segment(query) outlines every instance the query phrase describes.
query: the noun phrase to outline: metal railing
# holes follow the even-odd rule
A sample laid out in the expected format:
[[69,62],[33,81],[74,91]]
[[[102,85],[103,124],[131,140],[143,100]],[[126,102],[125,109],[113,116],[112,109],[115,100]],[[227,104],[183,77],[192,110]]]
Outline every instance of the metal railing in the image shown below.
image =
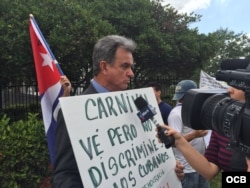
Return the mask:
[[[5,114],[6,112],[11,113],[8,115],[16,116],[20,116],[20,118],[26,119],[29,112],[34,113],[40,113],[41,116],[41,111],[40,100],[37,85],[37,83],[30,84],[26,84],[22,83],[24,84],[10,84],[6,86],[4,86],[0,84],[0,114]],[[175,79],[167,79],[169,80],[163,79],[158,79],[154,81],[157,81],[162,84],[162,98],[167,102],[171,103],[171,98],[174,92],[174,88],[176,83],[177,83]],[[84,90],[84,85],[77,85],[77,86],[73,83],[72,82],[72,87],[75,94],[76,95],[80,95]]]

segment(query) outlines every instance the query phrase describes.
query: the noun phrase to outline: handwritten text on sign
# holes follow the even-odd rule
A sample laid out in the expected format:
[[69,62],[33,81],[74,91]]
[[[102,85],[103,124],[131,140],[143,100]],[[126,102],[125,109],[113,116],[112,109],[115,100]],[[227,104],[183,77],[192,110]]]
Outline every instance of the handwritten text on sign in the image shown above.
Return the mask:
[[149,120],[142,124],[137,116],[138,111],[135,106],[134,101],[137,97],[142,96],[151,105],[156,108],[157,113],[154,118],[161,124],[162,120],[159,110],[152,88],[144,88],[142,89],[130,90],[119,92],[114,92],[61,98],[60,102],[69,134],[83,183],[85,187],[109,187],[120,188],[141,187],[145,188],[152,187],[162,188],[173,187],[181,187],[180,183],[174,171],[175,159],[171,148],[167,149],[161,144],[160,144],[155,136],[155,125]]

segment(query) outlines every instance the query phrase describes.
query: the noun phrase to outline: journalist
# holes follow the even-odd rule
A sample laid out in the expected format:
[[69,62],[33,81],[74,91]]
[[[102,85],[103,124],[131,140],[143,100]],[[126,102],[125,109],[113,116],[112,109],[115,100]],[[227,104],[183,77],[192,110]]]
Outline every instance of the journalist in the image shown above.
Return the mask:
[[[162,125],[162,129],[163,128],[167,129],[166,134],[168,136],[172,135],[175,139],[175,147],[178,148],[192,167],[205,178],[208,180],[212,180],[220,171],[230,172],[235,171],[250,171],[250,166],[249,168],[250,161],[245,156],[242,152],[236,152],[228,148],[228,145],[231,139],[212,130],[212,132],[209,145],[205,152],[205,155],[200,154],[197,150],[192,147],[189,143],[179,132],[172,128],[166,125]],[[245,103],[245,92],[239,89],[233,87],[229,87],[228,92],[231,98]],[[183,165],[176,165],[176,170],[177,176],[182,177],[183,175]]]

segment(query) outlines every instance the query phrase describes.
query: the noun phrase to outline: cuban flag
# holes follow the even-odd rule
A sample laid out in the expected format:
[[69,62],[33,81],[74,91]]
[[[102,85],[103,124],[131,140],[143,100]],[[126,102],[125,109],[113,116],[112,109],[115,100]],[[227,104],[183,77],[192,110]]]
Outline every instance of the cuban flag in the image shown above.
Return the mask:
[[55,144],[55,139],[56,119],[59,108],[59,98],[63,93],[63,89],[60,83],[60,78],[63,74],[58,64],[58,63],[50,49],[37,24],[33,16],[31,14],[30,16],[29,29],[32,48],[35,66],[37,80],[42,112],[48,145],[49,152],[52,165],[54,164],[55,154],[54,150]]

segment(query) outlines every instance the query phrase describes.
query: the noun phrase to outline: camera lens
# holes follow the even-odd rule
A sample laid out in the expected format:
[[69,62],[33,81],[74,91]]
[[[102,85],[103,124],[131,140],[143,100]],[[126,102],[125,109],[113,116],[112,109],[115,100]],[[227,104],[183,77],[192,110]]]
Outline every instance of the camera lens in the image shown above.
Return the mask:
[[211,129],[216,131],[225,136],[230,137],[232,131],[232,127],[236,124],[237,117],[241,108],[242,108],[242,104],[238,101],[231,99],[231,98],[221,94],[217,94],[209,97],[204,103],[202,107],[201,113],[201,117],[203,125],[208,129]]

